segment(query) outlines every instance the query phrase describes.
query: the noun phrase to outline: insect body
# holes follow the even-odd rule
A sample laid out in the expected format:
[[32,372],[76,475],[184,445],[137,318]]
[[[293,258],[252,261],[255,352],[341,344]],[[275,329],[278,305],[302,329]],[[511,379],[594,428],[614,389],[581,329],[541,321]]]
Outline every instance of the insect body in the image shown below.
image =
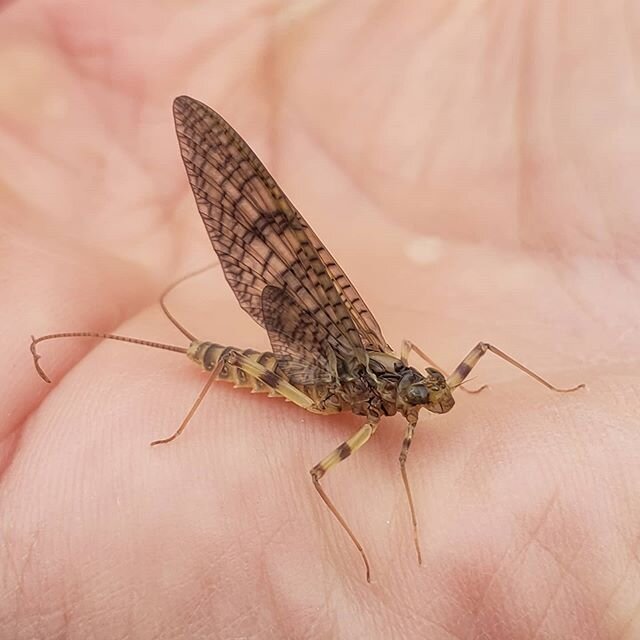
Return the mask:
[[[362,546],[319,483],[328,470],[363,446],[373,436],[381,418],[399,413],[408,420],[399,460],[413,525],[414,539],[419,562],[421,558],[415,511],[405,465],[420,409],[443,414],[454,406],[453,394],[485,353],[489,350],[554,391],[572,391],[584,385],[565,390],[555,387],[491,344],[479,342],[449,376],[413,343],[404,340],[398,355],[387,343],[375,319],[349,279],[241,137],[223,118],[204,104],[183,95],[174,101],[174,116],[180,149],[197,206],[226,278],[243,309],[267,331],[273,351],[262,353],[199,340],[176,322],[161,301],[162,309],[191,342],[189,347],[181,347],[110,334],[80,332],[52,334],[32,339],[31,350],[38,373],[49,383],[38,362],[37,343],[55,338],[84,336],[120,340],[184,353],[209,373],[208,380],[176,433],[152,444],[169,443],[181,433],[215,380],[227,380],[256,391],[284,398],[311,412],[330,414],[347,410],[364,417],[366,424],[311,469],[311,475],[316,490],[361,553],[366,569],[366,579],[370,580],[369,562]],[[407,363],[412,350],[430,365],[423,374]]]
[[318,413],[332,413],[348,410],[357,415],[372,417],[392,416],[399,411],[408,418],[416,411],[416,407],[425,406],[435,413],[444,413],[452,408],[454,399],[443,375],[436,369],[428,369],[426,377],[391,354],[382,353],[368,353],[368,366],[357,366],[354,371],[337,370],[335,379],[324,384],[292,384],[284,373],[280,371],[277,357],[271,352],[260,352],[250,349],[242,350],[213,343],[195,340],[187,350],[187,356],[207,371],[215,371],[215,380],[226,380],[234,383],[235,387],[248,387],[254,392],[264,392],[285,397],[310,411]]

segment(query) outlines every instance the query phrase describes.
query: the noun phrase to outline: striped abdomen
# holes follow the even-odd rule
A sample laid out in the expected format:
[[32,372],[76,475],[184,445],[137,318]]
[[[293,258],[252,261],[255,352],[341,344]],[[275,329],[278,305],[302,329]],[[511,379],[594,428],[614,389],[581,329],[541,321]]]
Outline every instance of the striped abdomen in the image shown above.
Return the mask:
[[247,373],[240,368],[228,363],[224,360],[232,353],[237,353],[242,355],[271,372],[275,372],[277,368],[277,361],[273,353],[256,351],[252,349],[241,349],[209,342],[202,342],[196,341],[190,345],[187,356],[206,370],[211,371],[220,363],[220,369],[216,377],[217,380],[228,381],[236,387],[248,388],[253,392],[260,392],[267,393],[271,396],[279,395],[257,378]]

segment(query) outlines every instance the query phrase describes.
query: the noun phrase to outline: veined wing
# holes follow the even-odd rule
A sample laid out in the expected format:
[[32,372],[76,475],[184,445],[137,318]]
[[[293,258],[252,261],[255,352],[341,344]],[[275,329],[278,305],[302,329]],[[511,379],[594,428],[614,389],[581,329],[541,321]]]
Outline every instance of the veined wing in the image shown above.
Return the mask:
[[[375,319],[347,277],[249,147],[225,120],[207,106],[183,95],[173,102],[177,134],[183,159],[200,214],[222,265],[225,276],[243,309],[268,331],[276,355],[315,364],[316,370],[327,365],[327,348],[342,356],[366,362],[365,348],[383,351],[390,350]],[[267,307],[273,311],[273,294],[268,305],[263,302],[264,289],[269,286],[285,291],[287,303],[298,308],[285,323],[273,313],[264,314]],[[306,324],[315,323],[313,330],[297,331],[292,324],[292,317],[303,318]],[[283,334],[283,326],[287,327],[291,335]]]
[[262,297],[263,313],[270,342],[274,352],[278,357],[278,365],[286,374],[291,381],[302,384],[325,383],[337,377],[336,363],[331,364],[330,355],[331,346],[328,331],[284,289],[267,284],[263,291]]

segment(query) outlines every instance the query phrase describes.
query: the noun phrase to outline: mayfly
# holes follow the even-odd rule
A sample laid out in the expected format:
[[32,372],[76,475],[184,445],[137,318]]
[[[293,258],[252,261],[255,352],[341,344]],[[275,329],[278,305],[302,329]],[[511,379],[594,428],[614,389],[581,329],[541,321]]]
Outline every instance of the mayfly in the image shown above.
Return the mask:
[[[555,392],[572,392],[585,385],[564,389],[557,388],[493,345],[480,341],[449,376],[412,342],[404,339],[398,355],[387,343],[375,318],[349,279],[240,135],[215,111],[195,99],[183,95],[174,100],[173,110],[179,147],[197,206],[225,277],[243,309],[266,330],[273,352],[259,352],[199,340],[185,329],[170,315],[161,299],[162,309],[191,343],[186,348],[117,335],[88,332],[58,333],[32,339],[31,350],[37,371],[46,382],[50,381],[40,366],[36,345],[42,341],[66,337],[96,337],[124,341],[183,353],[209,373],[208,379],[176,433],[151,445],[171,442],[183,431],[214,381],[226,380],[255,391],[281,397],[309,411],[322,414],[350,411],[364,418],[364,426],[309,470],[316,491],[359,551],[370,582],[370,565],[363,547],[321,485],[321,479],[332,468],[362,447],[374,434],[381,418],[399,413],[408,421],[399,457],[400,468],[412,523],[414,543],[419,563],[421,558],[416,514],[405,464],[421,408],[440,415],[454,407],[454,395],[483,355],[490,351]],[[422,373],[407,362],[412,351],[429,365]]]

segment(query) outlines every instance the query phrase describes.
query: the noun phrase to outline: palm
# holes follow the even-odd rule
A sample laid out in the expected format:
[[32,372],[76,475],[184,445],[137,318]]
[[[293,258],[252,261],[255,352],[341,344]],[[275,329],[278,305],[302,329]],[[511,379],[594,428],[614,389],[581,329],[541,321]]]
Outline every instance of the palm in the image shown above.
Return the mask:
[[[639,145],[623,90],[632,91],[621,64],[607,78],[608,108],[591,88],[600,78],[596,60],[617,54],[601,30],[600,51],[583,52],[582,75],[570,66],[578,34],[595,27],[576,14],[563,48],[550,31],[555,15],[514,16],[493,6],[494,16],[429,16],[417,1],[412,14],[389,2],[387,13],[364,16],[355,2],[286,21],[257,6],[251,17],[186,9],[180,16],[151,3],[143,17],[115,7],[106,17],[60,2],[49,10],[48,32],[62,42],[66,59],[41,53],[32,5],[8,6],[0,28],[26,44],[15,51],[32,65],[2,113],[3,243],[5,390],[2,493],[4,547],[1,636],[166,637],[397,637],[585,638],[632,637],[640,624],[637,614],[640,516],[637,411],[638,297],[633,278],[640,222],[634,211]],[[173,432],[204,380],[192,364],[176,355],[111,343],[67,341],[42,346],[43,364],[54,382],[48,387],[35,375],[27,350],[29,333],[92,329],[184,344],[156,305],[160,290],[176,276],[213,259],[187,186],[171,129],[170,99],[181,92],[192,93],[225,114],[257,151],[366,297],[392,345],[410,337],[445,367],[453,367],[478,339],[491,340],[558,384],[588,383],[588,391],[556,396],[499,361],[482,361],[477,376],[493,388],[477,397],[460,396],[452,413],[421,422],[408,462],[421,528],[425,567],[417,568],[397,462],[402,434],[400,423],[389,419],[363,451],[327,476],[325,485],[365,544],[373,565],[373,586],[366,585],[357,555],[313,493],[307,470],[361,423],[355,417],[317,417],[277,401],[216,385],[185,434],[169,446],[151,449],[148,442]],[[183,285],[171,299],[172,311],[198,336],[240,346],[266,347],[265,336],[238,307],[218,270]],[[125,54],[124,41],[107,38],[91,53],[105,25],[111,35],[145,24],[138,50]],[[152,75],[163,82],[146,87],[144,101],[136,97],[138,84]],[[197,54],[199,72],[187,87],[182,80]],[[157,29],[172,17],[168,38],[158,38]],[[12,57],[4,74],[15,78],[18,66]],[[502,32],[497,39],[488,25],[499,18]],[[561,51],[552,63],[545,58],[552,45]],[[359,37],[341,36],[357,21]],[[528,43],[514,53],[505,49],[514,42]]]

